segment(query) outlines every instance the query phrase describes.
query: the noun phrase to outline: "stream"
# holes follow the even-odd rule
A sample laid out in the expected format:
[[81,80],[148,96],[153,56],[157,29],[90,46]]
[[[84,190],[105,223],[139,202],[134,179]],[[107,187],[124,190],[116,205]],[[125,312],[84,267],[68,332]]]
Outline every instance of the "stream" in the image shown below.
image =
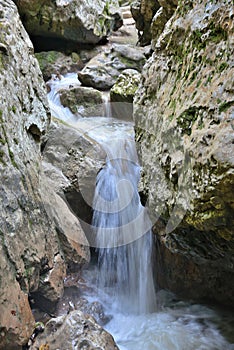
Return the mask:
[[153,244],[150,221],[146,210],[141,204],[138,192],[138,184],[141,169],[138,162],[134,139],[134,127],[132,123],[118,120],[110,117],[110,110],[108,106],[104,109],[108,112],[108,117],[104,116],[77,119],[68,108],[62,107],[59,98],[58,90],[62,87],[79,84],[75,74],[70,74],[60,79],[53,79],[50,83],[51,90],[48,95],[52,115],[72,125],[85,133],[99,143],[106,153],[106,164],[99,173],[97,178],[93,206],[94,211],[92,224],[96,239],[95,249],[97,256],[97,262],[84,271],[84,277],[93,292],[86,292],[85,296],[90,302],[98,300],[104,307],[106,315],[110,315],[110,321],[103,327],[112,334],[120,350],[234,350],[234,345],[231,341],[231,323],[233,319],[228,312],[209,307],[192,302],[179,300],[176,296],[165,290],[155,292],[154,276],[157,272],[152,264]]

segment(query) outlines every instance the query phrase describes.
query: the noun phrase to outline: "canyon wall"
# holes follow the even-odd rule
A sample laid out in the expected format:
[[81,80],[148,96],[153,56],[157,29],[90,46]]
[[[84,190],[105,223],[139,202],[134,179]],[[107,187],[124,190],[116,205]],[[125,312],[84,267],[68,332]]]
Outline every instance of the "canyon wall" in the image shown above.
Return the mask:
[[[37,61],[34,56],[32,44],[20,20],[16,6],[11,0],[0,0],[0,88],[1,92],[0,109],[0,243],[0,288],[1,292],[0,303],[0,349],[21,349],[34,330],[35,323],[29,302],[35,296],[40,296],[49,306],[53,306],[63,293],[63,280],[67,267],[68,251],[75,256],[80,266],[89,260],[89,250],[87,241],[76,217],[71,223],[73,231],[73,238],[77,234],[79,244],[66,238],[65,228],[61,222],[56,221],[55,215],[65,214],[68,209],[65,202],[47,185],[48,191],[45,195],[46,177],[43,173],[41,163],[41,140],[46,131],[50,121],[50,117],[46,95],[46,87]],[[52,204],[56,205],[56,213],[51,213],[48,207]],[[58,233],[66,244],[65,250],[63,244],[58,238]],[[44,200],[46,195],[50,198]]]
[[159,1],[161,7],[155,15],[151,24],[153,54],[143,69],[142,80],[134,101],[134,117],[136,124],[136,138],[143,167],[141,185],[142,193],[148,206],[153,222],[159,250],[157,257],[157,278],[159,286],[168,288],[184,296],[214,300],[229,304],[233,303],[232,285],[233,275],[234,229],[234,204],[233,200],[234,180],[234,127],[233,123],[234,113],[234,90],[233,81],[234,69],[233,60],[234,50],[233,1],[193,1],[178,1],[176,9],[175,2]]

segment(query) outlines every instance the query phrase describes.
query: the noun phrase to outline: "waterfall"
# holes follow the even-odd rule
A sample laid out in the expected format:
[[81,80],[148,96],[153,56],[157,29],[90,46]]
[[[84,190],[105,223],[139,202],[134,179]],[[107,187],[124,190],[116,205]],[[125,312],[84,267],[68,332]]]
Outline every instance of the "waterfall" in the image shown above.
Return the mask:
[[134,139],[128,136],[124,139],[120,137],[112,138],[108,140],[102,140],[102,145],[107,154],[105,167],[98,173],[93,205],[94,211],[92,224],[96,235],[96,245],[98,253],[98,286],[100,290],[105,290],[112,300],[112,302],[120,311],[139,314],[153,312],[155,309],[156,301],[151,260],[152,254],[152,241],[151,224],[145,208],[141,204],[138,192],[138,183],[140,176],[140,167],[138,163]]
[[[51,90],[48,96],[52,115],[65,121],[94,140],[102,147],[106,154],[106,163],[102,170],[98,173],[96,181],[96,189],[93,204],[93,220],[92,225],[93,233],[96,238],[95,243],[89,226],[89,233],[91,233],[91,240],[98,252],[98,267],[91,266],[84,272],[84,277],[92,288],[87,288],[83,295],[90,301],[100,301],[104,306],[105,314],[113,316],[105,327],[114,337],[120,350],[196,350],[234,350],[233,333],[231,326],[233,321],[233,315],[227,316],[225,311],[223,315],[202,305],[183,301],[179,299],[174,295],[162,290],[157,292],[157,311],[151,260],[152,256],[152,243],[151,224],[146,210],[141,204],[137,188],[140,175],[140,167],[138,162],[134,139],[133,123],[111,118],[107,95],[105,101],[105,116],[82,118],[74,117],[69,109],[64,108],[60,103],[59,94],[59,89],[79,85],[76,74],[69,74],[64,77],[54,77],[49,83]],[[225,339],[222,334],[223,328],[228,333],[229,340]],[[83,188],[84,199],[89,197]]]

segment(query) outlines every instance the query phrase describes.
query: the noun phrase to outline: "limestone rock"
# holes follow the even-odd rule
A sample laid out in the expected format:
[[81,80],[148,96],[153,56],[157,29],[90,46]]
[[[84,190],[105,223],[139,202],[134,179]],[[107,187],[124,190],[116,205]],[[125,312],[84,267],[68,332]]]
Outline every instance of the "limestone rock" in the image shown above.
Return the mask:
[[26,29],[31,36],[37,36],[57,38],[86,44],[90,43],[94,44],[98,42],[109,34],[111,30],[117,30],[122,24],[122,20],[119,11],[118,0],[101,0],[95,1],[67,0],[46,1],[36,0],[14,0],[18,8],[24,25]]
[[[41,137],[46,131],[49,121],[49,116],[46,98],[46,88],[39,67],[38,63],[33,54],[33,47],[25,30],[20,21],[16,6],[9,0],[0,0],[0,32],[1,36],[0,53],[0,87],[1,91],[0,112],[0,196],[1,200],[0,219],[1,252],[0,257],[0,287],[1,291],[0,304],[0,348],[5,349],[20,349],[32,332],[34,321],[28,301],[28,293],[38,289],[40,276],[45,271],[53,270],[55,254],[61,253],[55,228],[47,214],[40,193],[41,152],[40,154]],[[59,279],[58,283],[63,282]]]
[[140,82],[141,74],[137,71],[132,69],[124,70],[118,78],[115,84],[110,91],[110,95],[111,107],[113,117],[120,119],[127,120],[132,120],[133,108],[133,99]]
[[[63,230],[64,239],[60,238],[63,244],[66,244],[65,240],[68,239],[80,244],[78,246],[84,249],[83,257],[87,262],[87,242],[83,241],[83,231],[77,218],[79,218],[82,226],[85,230],[87,238],[92,232],[90,227],[92,210],[91,210],[96,181],[96,177],[98,172],[103,166],[105,159],[105,154],[98,143],[85,134],[87,130],[85,126],[83,130],[81,124],[74,125],[70,125],[58,120],[54,120],[47,135],[48,139],[43,154],[47,170],[46,171],[50,178],[49,187],[54,188],[56,193],[60,198],[60,202],[65,200],[76,216],[70,216],[66,219],[67,214],[65,211],[59,226],[59,232]],[[52,211],[51,216],[58,217],[56,210],[63,210],[61,205],[55,209],[52,202],[50,206]],[[68,266],[72,271],[76,265],[75,258],[70,259],[68,254]],[[68,219],[70,223],[70,230],[62,228]],[[79,231],[78,226],[82,232],[82,235],[79,235]],[[50,203],[50,196],[48,196],[47,202]],[[76,230],[72,229],[74,225],[78,228]]]
[[63,89],[59,90],[60,100],[63,106],[70,108],[71,112],[79,117],[98,116],[103,116],[104,112],[103,98],[101,92],[95,89],[86,87],[75,87],[73,88]]
[[110,96],[111,102],[123,102],[132,103],[136,91],[139,85],[140,81],[141,75],[138,71],[131,69],[126,69],[128,70],[124,70],[118,78],[115,84],[112,88],[110,92]]
[[155,0],[135,0],[131,5],[131,12],[134,19],[136,23],[136,28],[138,29],[139,37],[139,43],[141,46],[145,46],[149,44],[150,44],[151,40],[151,28],[150,30],[152,20],[155,14],[158,10],[160,8],[159,1]]
[[75,348],[80,349],[84,348],[87,349],[114,350],[118,350],[118,348],[114,341],[112,336],[99,325],[95,321],[92,317],[82,313],[81,311],[71,311],[68,315],[59,317],[52,319],[46,324],[45,331],[37,337],[35,343],[30,348],[30,350],[35,350],[48,343],[48,348],[51,350],[64,349],[69,350],[73,350],[76,343]]
[[43,74],[44,80],[47,81],[55,74],[60,75],[60,74],[64,75],[71,72],[75,72],[83,68],[83,63],[81,59],[78,54],[74,52],[70,55],[66,55],[61,52],[55,51],[49,51],[45,52],[40,52],[35,54],[35,55],[39,62],[40,68]]
[[106,49],[104,53],[101,53],[95,57],[86,65],[82,71],[78,73],[78,77],[81,82],[84,86],[90,86],[95,88],[99,90],[109,90],[115,83],[118,77],[122,71],[129,68],[138,70],[139,71],[141,70],[145,62],[144,51],[139,48],[135,48],[130,45],[126,45],[114,44],[110,49]]
[[[234,173],[233,169],[234,161],[234,139],[233,120],[234,116],[233,75],[233,56],[234,52],[232,2],[228,1],[202,1],[196,4],[192,1],[180,2],[176,11],[166,24],[162,34],[157,33],[155,39],[155,52],[144,68],[142,83],[137,93],[134,106],[136,126],[136,138],[139,142],[139,149],[143,163],[142,187],[145,191],[154,224],[160,215],[164,228],[159,230],[156,225],[163,258],[161,265],[165,274],[160,276],[160,284],[186,295],[215,299],[228,304],[233,303],[233,296],[230,292],[230,280],[233,273],[233,213],[233,199]],[[191,263],[189,269],[184,268],[186,261]],[[196,278],[192,276],[191,269],[196,269]],[[197,277],[197,282],[195,290],[193,283]]]

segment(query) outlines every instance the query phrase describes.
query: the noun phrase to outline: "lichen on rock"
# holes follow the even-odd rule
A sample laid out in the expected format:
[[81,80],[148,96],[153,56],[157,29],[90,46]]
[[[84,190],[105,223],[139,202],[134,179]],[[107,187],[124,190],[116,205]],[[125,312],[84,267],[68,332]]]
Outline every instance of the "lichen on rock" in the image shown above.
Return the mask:
[[[200,271],[200,282],[195,295],[218,300],[230,304],[233,299],[229,291],[227,274],[233,273],[232,264],[233,242],[233,200],[232,196],[234,185],[234,151],[233,147],[234,139],[233,120],[234,116],[233,77],[233,65],[232,58],[234,52],[232,2],[228,1],[200,1],[195,3],[191,1],[180,1],[176,10],[161,29],[153,31],[155,36],[152,41],[154,52],[144,68],[142,82],[137,92],[134,106],[136,126],[136,137],[143,164],[142,186],[148,199],[148,203],[154,222],[160,214],[164,228],[158,236],[162,250],[168,250],[162,263],[167,271],[171,268],[172,256],[176,256],[177,262],[174,267],[175,275],[163,276],[167,286],[178,292],[183,290],[184,294],[193,294],[192,279],[188,270],[183,277],[186,282],[186,288],[178,281],[176,268],[183,259],[190,260],[191,264]],[[203,249],[207,252],[206,261],[192,254],[196,232],[202,246],[202,232],[207,237],[215,236],[215,249],[220,252],[220,260],[215,257],[215,252],[210,251],[209,244],[203,245]],[[190,248],[184,251],[183,246],[187,246],[182,232],[188,232]],[[205,280],[204,270],[214,276],[211,283]],[[213,257],[217,264],[210,264],[210,273],[208,266]],[[229,248],[223,252],[223,243]],[[163,277],[160,282],[163,286]],[[153,25],[157,26],[157,20]],[[175,230],[176,234],[171,234]]]

